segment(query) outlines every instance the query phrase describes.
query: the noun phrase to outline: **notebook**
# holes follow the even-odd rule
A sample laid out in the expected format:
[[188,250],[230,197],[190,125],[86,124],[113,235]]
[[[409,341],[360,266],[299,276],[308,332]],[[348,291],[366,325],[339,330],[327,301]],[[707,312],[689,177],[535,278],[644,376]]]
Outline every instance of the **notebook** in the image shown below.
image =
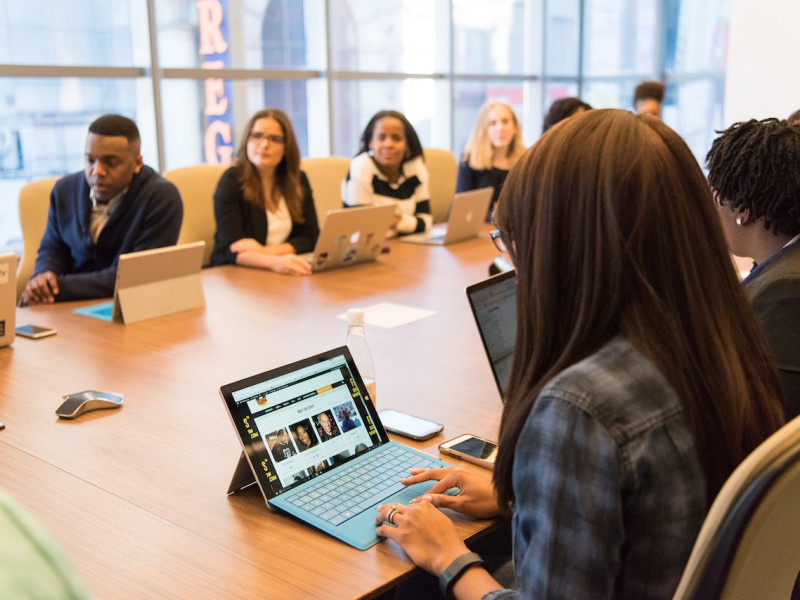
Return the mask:
[[313,253],[303,254],[309,261],[314,273],[376,260],[381,251],[395,213],[395,207],[391,205],[358,207],[334,210],[327,213]]
[[446,245],[468,240],[477,237],[486,216],[493,192],[493,187],[487,187],[460,193],[456,193],[453,198],[449,210],[447,223],[435,225],[426,232],[412,235],[402,236],[398,239],[403,242],[440,245]]
[[408,475],[410,467],[437,468],[450,465],[427,454],[389,440],[347,347],[340,347],[221,387],[220,392],[243,450],[228,491],[229,495],[256,483],[270,508],[282,510],[359,549],[366,549],[381,540],[375,534],[376,505],[390,502],[405,503],[425,492],[434,482],[427,482],[406,488],[398,481]]
[[501,397],[505,397],[507,389],[513,358],[516,330],[516,271],[510,270],[496,275],[466,288],[466,293]]
[[17,259],[15,253],[2,253],[0,256],[0,347],[6,346],[12,343],[15,338],[16,285],[16,277]]

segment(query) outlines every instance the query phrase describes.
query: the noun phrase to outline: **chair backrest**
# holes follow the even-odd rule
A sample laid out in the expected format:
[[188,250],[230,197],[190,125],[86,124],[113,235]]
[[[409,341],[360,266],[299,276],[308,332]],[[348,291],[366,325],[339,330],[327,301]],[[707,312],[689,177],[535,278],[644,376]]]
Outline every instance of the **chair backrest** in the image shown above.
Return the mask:
[[438,223],[446,221],[450,205],[456,189],[458,169],[458,164],[453,153],[449,150],[434,148],[423,148],[424,156],[426,166],[429,173],[429,186],[431,210],[434,223]]
[[301,168],[307,175],[313,194],[315,206],[319,222],[321,226],[328,211],[342,208],[341,187],[349,169],[350,159],[342,156],[331,156],[318,158],[305,158],[301,160]]
[[177,244],[199,241],[205,241],[205,247],[203,259],[203,265],[208,267],[213,248],[216,225],[213,206],[213,194],[219,180],[223,173],[228,167],[223,165],[204,165],[206,164],[179,168],[165,172],[163,176],[178,188],[184,208],[183,219]]
[[46,228],[49,206],[50,194],[55,183],[60,177],[51,177],[30,182],[21,188],[18,198],[18,213],[23,241],[22,256],[17,269],[17,297],[19,297],[33,274],[35,262],[39,246]]
[[800,416],[791,421],[763,443],[739,466],[725,483],[711,507],[699,534],[673,600],[775,598],[796,600],[792,593],[800,571]]

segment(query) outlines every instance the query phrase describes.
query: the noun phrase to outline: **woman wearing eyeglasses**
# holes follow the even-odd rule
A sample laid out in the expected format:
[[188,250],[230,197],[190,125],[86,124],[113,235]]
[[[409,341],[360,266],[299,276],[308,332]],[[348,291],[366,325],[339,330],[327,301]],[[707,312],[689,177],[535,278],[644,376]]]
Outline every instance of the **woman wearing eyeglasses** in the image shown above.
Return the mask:
[[216,223],[215,243],[211,259],[212,265],[232,264],[266,269],[287,274],[302,275],[311,274],[310,263],[297,255],[312,251],[320,232],[311,189],[307,177],[300,169],[300,156],[298,146],[289,117],[279,109],[264,109],[254,114],[247,123],[233,164],[221,177],[214,194],[214,208]]

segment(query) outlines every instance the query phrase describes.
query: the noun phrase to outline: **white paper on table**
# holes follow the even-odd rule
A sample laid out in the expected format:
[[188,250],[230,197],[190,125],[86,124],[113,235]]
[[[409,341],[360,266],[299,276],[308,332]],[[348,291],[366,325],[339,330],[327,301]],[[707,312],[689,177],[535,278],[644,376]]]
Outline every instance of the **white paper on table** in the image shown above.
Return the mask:
[[[365,323],[370,326],[376,326],[386,328],[393,328],[432,316],[437,312],[433,310],[423,309],[387,302],[383,302],[364,308]],[[345,320],[347,319],[346,313],[337,315],[337,318]]]

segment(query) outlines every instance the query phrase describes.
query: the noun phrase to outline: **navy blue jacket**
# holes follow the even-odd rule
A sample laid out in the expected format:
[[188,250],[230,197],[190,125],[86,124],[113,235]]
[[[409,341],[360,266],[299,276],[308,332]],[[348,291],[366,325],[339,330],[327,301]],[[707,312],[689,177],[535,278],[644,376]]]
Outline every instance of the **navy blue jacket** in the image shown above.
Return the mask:
[[134,176],[128,191],[115,208],[99,235],[96,244],[92,241],[89,227],[92,209],[89,186],[83,172],[73,173],[57,181],[51,193],[47,227],[41,242],[35,265],[34,274],[50,271],[56,274],[59,291],[55,301],[64,301],[113,296],[119,254],[173,245],[177,242],[183,215],[183,206],[177,188],[157,174],[151,167],[143,166],[140,172]]

